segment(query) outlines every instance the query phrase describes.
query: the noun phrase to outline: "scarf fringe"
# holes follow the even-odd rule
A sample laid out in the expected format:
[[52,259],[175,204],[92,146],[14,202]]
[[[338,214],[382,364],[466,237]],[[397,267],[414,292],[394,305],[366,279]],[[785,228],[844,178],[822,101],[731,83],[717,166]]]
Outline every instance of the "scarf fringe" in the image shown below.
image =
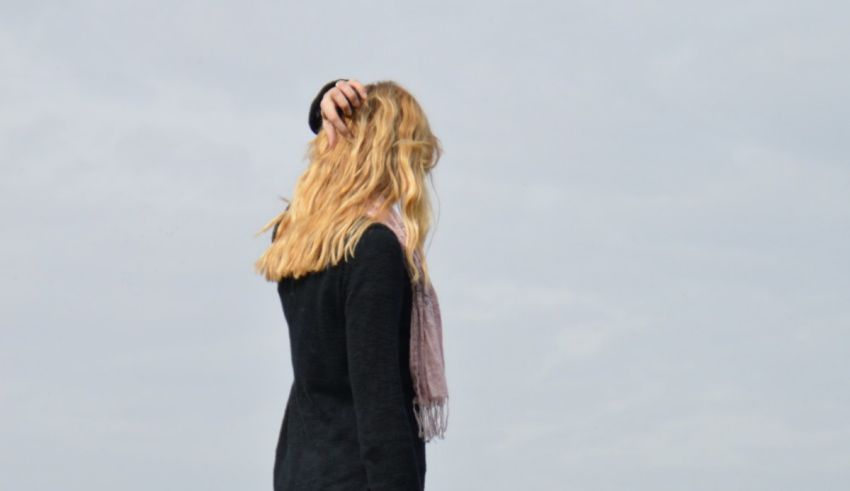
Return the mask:
[[414,402],[414,411],[417,421],[419,429],[419,437],[427,443],[436,437],[444,440],[447,427],[449,414],[448,407],[448,395],[444,398],[421,405]]

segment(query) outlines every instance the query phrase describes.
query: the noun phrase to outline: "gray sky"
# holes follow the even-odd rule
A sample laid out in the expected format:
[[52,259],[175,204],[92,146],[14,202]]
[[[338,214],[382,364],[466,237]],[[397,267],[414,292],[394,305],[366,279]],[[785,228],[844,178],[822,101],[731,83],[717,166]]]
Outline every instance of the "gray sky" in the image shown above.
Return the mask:
[[722,1],[496,2],[0,2],[0,268],[0,488],[21,491],[270,489],[273,455],[291,377],[287,330],[274,286],[252,271],[269,238],[252,234],[279,210],[305,165],[308,103],[322,84],[337,77],[397,80],[419,98],[446,150],[434,174],[439,220],[429,244],[429,261],[443,310],[451,411],[447,439],[429,443],[427,486],[436,490],[844,490],[850,487],[850,46],[847,2]]

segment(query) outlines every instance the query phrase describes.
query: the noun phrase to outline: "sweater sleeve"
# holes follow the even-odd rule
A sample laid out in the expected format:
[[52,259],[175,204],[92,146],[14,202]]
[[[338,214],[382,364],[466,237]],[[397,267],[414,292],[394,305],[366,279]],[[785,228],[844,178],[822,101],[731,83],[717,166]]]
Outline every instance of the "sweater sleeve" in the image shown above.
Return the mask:
[[365,466],[370,491],[421,491],[412,430],[406,411],[407,404],[413,404],[404,397],[399,353],[405,292],[405,282],[409,281],[406,273],[402,248],[394,233],[388,227],[370,226],[363,234],[355,248],[354,255],[347,264],[344,304],[349,373],[355,411],[361,458]]
[[[318,134],[321,128],[322,122],[320,103],[325,93],[332,88],[333,88],[336,83],[341,80],[348,80],[344,78],[340,78],[328,82],[323,86],[315,97],[311,104],[309,111],[308,121],[310,128],[314,134]],[[339,107],[336,111],[340,112]]]

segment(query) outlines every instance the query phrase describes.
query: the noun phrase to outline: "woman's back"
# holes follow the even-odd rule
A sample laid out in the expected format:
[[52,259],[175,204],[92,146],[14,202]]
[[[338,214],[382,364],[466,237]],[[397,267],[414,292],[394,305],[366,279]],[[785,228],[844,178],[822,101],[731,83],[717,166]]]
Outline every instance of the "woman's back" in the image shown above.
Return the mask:
[[426,471],[425,442],[417,436],[417,424],[412,407],[414,392],[409,365],[410,343],[411,287],[401,245],[391,229],[378,221],[365,230],[348,260],[296,279],[288,277],[278,282],[278,291],[288,328],[294,377],[281,426],[274,467],[274,487],[275,491],[294,490],[422,490]]

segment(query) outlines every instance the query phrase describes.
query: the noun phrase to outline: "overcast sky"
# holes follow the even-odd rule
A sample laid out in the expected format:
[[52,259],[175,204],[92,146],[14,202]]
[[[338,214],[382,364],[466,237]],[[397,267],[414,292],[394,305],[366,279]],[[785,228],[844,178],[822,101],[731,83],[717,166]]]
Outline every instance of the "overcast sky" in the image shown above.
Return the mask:
[[305,166],[308,104],[321,85],[334,78],[392,79],[409,89],[423,106],[446,151],[433,176],[438,222],[428,243],[429,262],[443,310],[451,414],[446,439],[428,443],[427,488],[435,490],[747,490],[850,490],[850,44],[848,3],[812,1],[282,2],[39,2],[0,0],[0,435],[0,488],[17,491],[270,490],[274,450],[292,375],[286,326],[274,285],[252,271],[270,236],[253,234],[277,212]]

